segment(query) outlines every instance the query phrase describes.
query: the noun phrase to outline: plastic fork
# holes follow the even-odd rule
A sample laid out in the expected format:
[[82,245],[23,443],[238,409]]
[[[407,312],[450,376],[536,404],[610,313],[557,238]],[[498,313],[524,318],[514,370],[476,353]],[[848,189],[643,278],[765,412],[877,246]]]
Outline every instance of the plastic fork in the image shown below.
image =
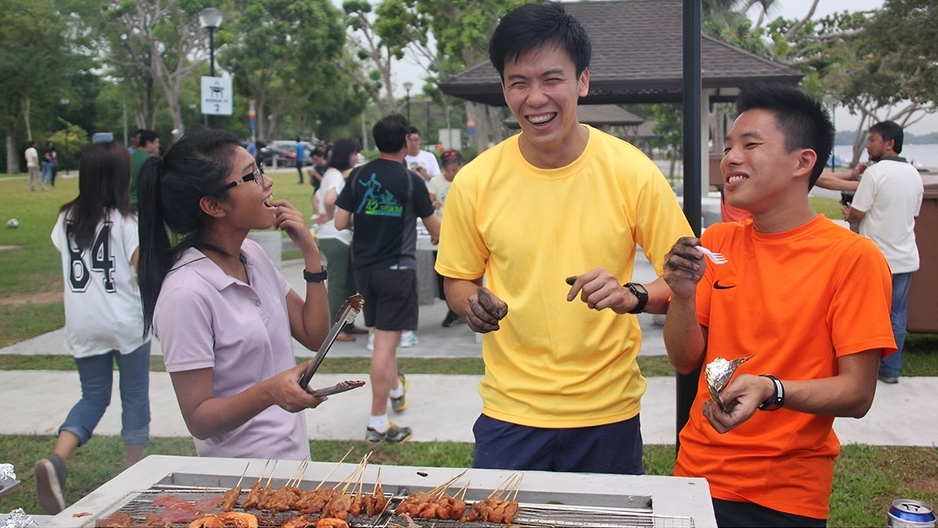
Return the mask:
[[715,264],[719,265],[728,262],[728,259],[720,253],[714,252],[704,247],[700,246],[695,246],[695,248],[703,253]]

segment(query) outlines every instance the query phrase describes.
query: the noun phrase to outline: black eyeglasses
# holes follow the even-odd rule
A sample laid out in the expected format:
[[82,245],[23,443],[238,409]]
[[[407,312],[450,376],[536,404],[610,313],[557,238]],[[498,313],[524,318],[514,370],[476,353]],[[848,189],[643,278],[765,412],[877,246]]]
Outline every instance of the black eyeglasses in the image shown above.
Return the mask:
[[244,176],[239,180],[233,181],[223,186],[213,193],[213,194],[225,191],[243,183],[254,181],[258,186],[263,186],[264,174],[263,167],[262,165],[257,167],[254,171]]

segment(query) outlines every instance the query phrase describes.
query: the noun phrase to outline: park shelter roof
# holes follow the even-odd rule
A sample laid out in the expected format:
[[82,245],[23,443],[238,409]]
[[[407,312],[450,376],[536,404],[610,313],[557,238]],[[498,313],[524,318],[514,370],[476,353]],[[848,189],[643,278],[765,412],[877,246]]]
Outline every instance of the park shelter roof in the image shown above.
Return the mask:
[[[580,99],[580,104],[668,102],[682,102],[683,47],[682,36],[682,0],[618,0],[563,3],[565,10],[583,25],[591,39],[590,90],[587,96]],[[703,34],[701,45],[702,85],[703,89],[728,89],[730,98],[740,88],[753,79],[769,80],[796,85],[803,75],[789,67],[743,50]],[[496,106],[505,106],[498,72],[487,61],[441,81],[438,86],[446,94],[475,102]],[[721,100],[718,92],[715,100]]]

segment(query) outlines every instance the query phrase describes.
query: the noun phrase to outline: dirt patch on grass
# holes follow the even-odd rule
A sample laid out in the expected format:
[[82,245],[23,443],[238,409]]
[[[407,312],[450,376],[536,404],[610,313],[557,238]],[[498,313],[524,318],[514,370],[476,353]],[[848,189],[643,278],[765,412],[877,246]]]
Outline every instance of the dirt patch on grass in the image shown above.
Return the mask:
[[16,294],[0,297],[0,305],[14,306],[26,304],[50,304],[63,302],[63,291],[54,291],[48,292]]

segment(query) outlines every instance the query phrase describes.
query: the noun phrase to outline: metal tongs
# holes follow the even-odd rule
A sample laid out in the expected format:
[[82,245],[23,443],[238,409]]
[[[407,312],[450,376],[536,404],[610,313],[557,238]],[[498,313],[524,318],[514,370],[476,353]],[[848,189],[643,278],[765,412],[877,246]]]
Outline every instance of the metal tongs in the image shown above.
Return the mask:
[[312,377],[321,364],[326,354],[334,342],[338,334],[346,324],[352,323],[361,311],[364,304],[364,298],[357,293],[347,299],[340,310],[333,325],[317,353],[299,382],[300,387],[305,391]]

